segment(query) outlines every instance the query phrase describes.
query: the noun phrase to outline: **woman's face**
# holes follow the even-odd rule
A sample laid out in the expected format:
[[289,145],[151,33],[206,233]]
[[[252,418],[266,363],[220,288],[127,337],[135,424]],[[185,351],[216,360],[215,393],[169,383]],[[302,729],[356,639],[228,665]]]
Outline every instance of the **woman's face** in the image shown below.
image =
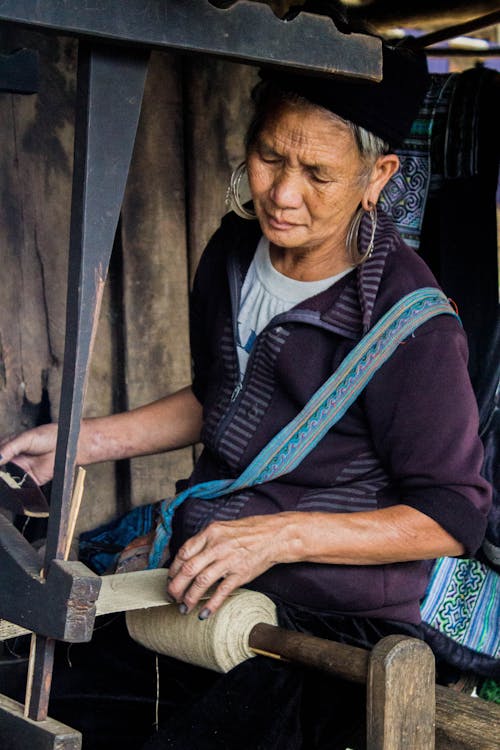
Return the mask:
[[345,241],[350,222],[364,195],[369,181],[354,136],[348,127],[317,108],[283,104],[267,121],[248,154],[247,163],[249,182],[256,212],[263,232],[273,245],[291,252],[299,251],[317,254],[335,254],[338,260],[347,260]]

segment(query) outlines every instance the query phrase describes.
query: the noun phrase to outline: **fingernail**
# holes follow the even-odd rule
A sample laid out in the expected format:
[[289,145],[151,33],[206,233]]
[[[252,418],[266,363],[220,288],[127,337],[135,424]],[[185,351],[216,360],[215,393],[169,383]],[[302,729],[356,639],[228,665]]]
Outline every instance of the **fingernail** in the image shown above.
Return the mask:
[[188,613],[188,608],[186,604],[182,603],[179,606],[179,610],[180,614],[184,615]]
[[198,619],[204,621],[202,620],[206,620],[211,614],[211,613],[210,609],[206,608],[203,608],[200,612],[198,616]]

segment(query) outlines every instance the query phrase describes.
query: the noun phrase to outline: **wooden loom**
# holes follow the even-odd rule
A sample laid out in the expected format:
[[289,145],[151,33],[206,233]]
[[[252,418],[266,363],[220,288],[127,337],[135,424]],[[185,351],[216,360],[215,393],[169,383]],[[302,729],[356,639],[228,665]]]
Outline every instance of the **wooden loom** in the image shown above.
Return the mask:
[[[284,25],[267,7],[244,1],[222,12],[205,0],[153,0],[145,5],[141,0],[101,0],[91,5],[60,0],[1,0],[0,21],[74,35],[79,38],[75,146],[67,301],[66,338],[58,440],[43,576],[37,554],[14,527],[0,515],[0,617],[34,633],[29,694],[25,708],[4,697],[0,698],[0,741],[2,748],[16,750],[29,746],[37,750],[78,750],[81,741],[80,734],[47,718],[55,640],[82,642],[91,640],[96,614],[146,606],[145,593],[158,604],[164,602],[162,571],[147,572],[147,584],[142,580],[140,598],[119,593],[136,585],[136,574],[128,574],[125,583],[118,575],[101,579],[80,563],[65,561],[77,446],[88,368],[103,290],[130,163],[150,50],[165,49],[222,56],[247,63],[274,64],[323,74],[332,72],[379,81],[382,74],[380,42],[371,36],[340,34],[327,18],[305,14]],[[381,643],[371,654],[261,625],[253,629],[251,647],[335,671],[355,681],[367,681],[369,700],[369,744],[370,750],[404,748],[432,750],[434,739],[433,659],[425,644],[398,638]],[[303,45],[303,38],[314,38],[314,45]],[[420,696],[420,709],[415,706],[415,693]]]

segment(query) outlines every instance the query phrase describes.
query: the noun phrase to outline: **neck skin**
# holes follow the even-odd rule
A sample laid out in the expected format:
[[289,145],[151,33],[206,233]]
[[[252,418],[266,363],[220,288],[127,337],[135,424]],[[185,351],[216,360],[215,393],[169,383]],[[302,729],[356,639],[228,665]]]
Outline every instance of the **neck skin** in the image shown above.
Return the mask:
[[335,275],[352,267],[344,242],[334,248],[330,247],[304,248],[284,248],[271,243],[269,248],[271,263],[278,272],[290,278],[300,281],[318,281]]

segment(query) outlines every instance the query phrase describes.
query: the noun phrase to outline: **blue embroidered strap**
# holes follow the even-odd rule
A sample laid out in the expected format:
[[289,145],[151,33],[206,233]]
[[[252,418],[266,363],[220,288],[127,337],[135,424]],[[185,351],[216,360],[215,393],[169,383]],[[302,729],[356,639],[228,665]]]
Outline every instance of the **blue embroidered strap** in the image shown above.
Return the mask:
[[377,371],[405,339],[427,320],[438,314],[450,314],[458,317],[444,294],[436,288],[422,288],[406,296],[393,306],[362,339],[343,361],[336,371],[314,394],[298,415],[271,440],[237,478],[204,482],[189,488],[172,499],[163,501],[160,508],[161,514],[149,560],[149,568],[155,568],[160,564],[164,550],[170,538],[173,513],[186,498],[212,499],[252,486],[273,480],[295,469],[331,428],[345,413]]

